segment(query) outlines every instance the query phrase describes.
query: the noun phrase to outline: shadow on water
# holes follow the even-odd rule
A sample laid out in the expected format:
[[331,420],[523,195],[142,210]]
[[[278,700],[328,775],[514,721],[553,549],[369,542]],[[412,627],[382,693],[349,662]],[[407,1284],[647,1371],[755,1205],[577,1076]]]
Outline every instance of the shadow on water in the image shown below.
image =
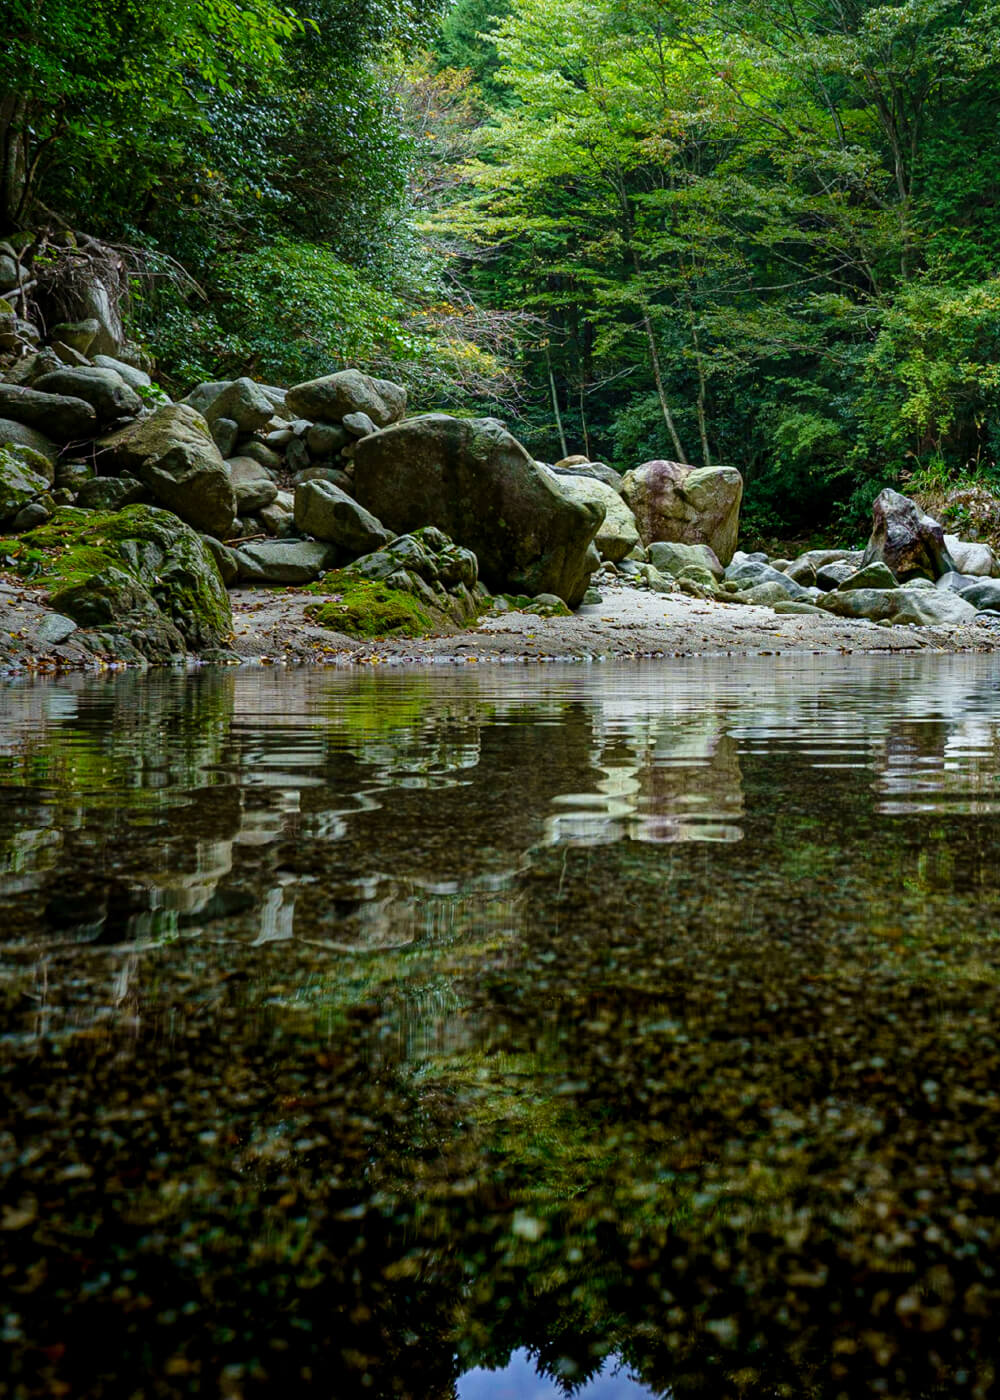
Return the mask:
[[797,658],[651,665],[367,673],[240,671],[66,679],[0,689],[0,1312],[7,1360],[0,1396],[308,1393],[483,1400],[506,1396],[916,1397],[994,1394],[1000,1139],[997,1074],[1000,860],[1000,670],[987,658]]

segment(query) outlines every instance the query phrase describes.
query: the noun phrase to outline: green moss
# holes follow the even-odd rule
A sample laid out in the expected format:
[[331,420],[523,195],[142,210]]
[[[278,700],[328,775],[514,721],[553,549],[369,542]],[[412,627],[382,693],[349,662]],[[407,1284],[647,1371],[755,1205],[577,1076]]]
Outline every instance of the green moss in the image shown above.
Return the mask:
[[102,626],[140,617],[151,622],[159,618],[170,621],[190,647],[216,646],[231,630],[230,603],[214,560],[196,533],[168,511],[138,504],[117,512],[94,512],[67,507],[57,510],[49,522],[14,538],[0,538],[0,561],[47,591],[52,604],[85,626]]
[[342,571],[332,571],[322,580],[323,592],[329,595],[327,601],[310,606],[306,613],[313,622],[351,636],[364,637],[398,636],[417,637],[434,630],[437,620],[412,595],[382,583],[352,577]]

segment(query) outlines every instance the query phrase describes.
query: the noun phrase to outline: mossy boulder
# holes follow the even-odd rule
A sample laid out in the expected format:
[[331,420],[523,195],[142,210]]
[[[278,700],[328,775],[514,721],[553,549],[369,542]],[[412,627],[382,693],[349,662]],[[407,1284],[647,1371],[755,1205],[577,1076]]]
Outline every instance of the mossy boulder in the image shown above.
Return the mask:
[[46,495],[51,485],[51,463],[30,448],[14,445],[2,445],[0,449],[0,524],[12,520],[28,504]]
[[0,539],[0,555],[17,571],[47,591],[52,606],[84,627],[123,634],[149,660],[163,660],[179,652],[217,647],[232,631],[230,604],[215,560],[199,535],[169,511],[137,504],[118,512],[92,512],[69,507],[58,509],[49,522],[16,538]]
[[158,501],[197,530],[225,539],[236,519],[236,494],[230,474],[216,446],[205,419],[187,404],[162,405],[152,415],[100,440],[100,470],[106,474],[129,473],[144,484]]
[[466,625],[483,612],[487,595],[479,584],[476,555],[456,545],[447,535],[433,527],[425,527],[326,575],[308,590],[328,596],[328,602],[309,610],[313,620],[351,635],[366,636],[396,635],[415,636],[445,627]]

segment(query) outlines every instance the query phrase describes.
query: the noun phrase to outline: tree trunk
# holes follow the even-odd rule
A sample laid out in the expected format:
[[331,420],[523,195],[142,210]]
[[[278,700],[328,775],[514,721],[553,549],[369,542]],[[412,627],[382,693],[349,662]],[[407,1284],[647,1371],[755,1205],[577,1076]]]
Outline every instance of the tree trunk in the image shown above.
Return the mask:
[[7,93],[0,97],[0,225],[5,233],[16,229],[25,209],[28,193],[28,161],[27,100],[17,94]]
[[693,303],[689,291],[687,298],[692,344],[694,350],[698,385],[696,406],[703,461],[705,468],[712,466],[707,429],[706,412],[706,379]]
[[648,343],[651,365],[660,406],[668,432],[671,438],[678,462],[684,464],[689,462],[680,442],[666,395],[662,377],[660,362],[651,318],[647,304],[642,302],[643,321]]
[[551,396],[563,459],[569,455],[558,399],[556,385],[549,351],[547,345],[545,350]]

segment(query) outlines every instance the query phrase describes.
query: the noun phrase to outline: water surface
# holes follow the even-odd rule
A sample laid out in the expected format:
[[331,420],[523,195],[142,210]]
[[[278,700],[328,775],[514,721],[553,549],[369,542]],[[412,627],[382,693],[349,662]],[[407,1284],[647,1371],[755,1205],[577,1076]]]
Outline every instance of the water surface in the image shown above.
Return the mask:
[[999,1193],[997,1047],[1000,865],[1000,667],[989,658],[769,658],[611,666],[355,672],[238,670],[26,682],[0,689],[0,1261],[9,1395],[310,1394],[472,1400],[529,1397],[992,1395]]

